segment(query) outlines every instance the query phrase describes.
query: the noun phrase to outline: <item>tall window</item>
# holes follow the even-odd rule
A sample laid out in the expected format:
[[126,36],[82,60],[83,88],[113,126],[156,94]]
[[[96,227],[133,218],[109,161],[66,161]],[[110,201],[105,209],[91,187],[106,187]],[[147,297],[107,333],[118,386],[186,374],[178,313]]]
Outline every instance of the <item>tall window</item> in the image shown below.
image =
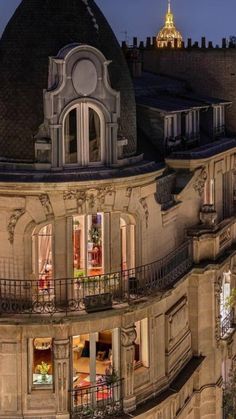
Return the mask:
[[104,151],[103,141],[104,139],[104,119],[102,113],[96,107],[90,106],[87,104],[81,103],[71,110],[67,115],[64,122],[64,161],[66,165],[71,164],[87,165],[90,164],[92,165],[102,163],[104,159],[103,157]]
[[73,254],[74,276],[77,277],[88,275],[98,275],[104,273],[104,264],[103,249],[104,245],[103,240],[103,214],[101,213],[86,216],[84,215],[73,217]]
[[167,138],[171,138],[175,137],[176,133],[175,134],[176,117],[177,116],[169,116],[165,118],[165,137]]
[[52,338],[47,337],[45,338],[37,338],[33,339],[33,345],[32,352],[30,347],[30,353],[32,353],[32,380],[33,387],[38,388],[46,385],[51,387],[53,383],[53,367],[52,344]]
[[53,290],[52,287],[53,264],[52,247],[52,224],[48,224],[40,229],[39,231],[34,233],[33,238],[33,259],[34,273],[36,277],[37,281],[38,292],[41,294],[48,293],[46,294],[51,294]]
[[229,269],[228,271],[223,273],[223,277],[221,297],[221,305],[220,309],[221,319],[222,321],[226,318],[230,311],[230,307],[228,307],[227,302],[227,301],[230,296],[231,292],[231,272]]
[[149,367],[149,345],[148,338],[149,340],[148,323],[148,319],[146,318],[135,323],[136,331],[137,336],[134,345],[135,343],[135,368],[137,368],[141,366],[148,367]]

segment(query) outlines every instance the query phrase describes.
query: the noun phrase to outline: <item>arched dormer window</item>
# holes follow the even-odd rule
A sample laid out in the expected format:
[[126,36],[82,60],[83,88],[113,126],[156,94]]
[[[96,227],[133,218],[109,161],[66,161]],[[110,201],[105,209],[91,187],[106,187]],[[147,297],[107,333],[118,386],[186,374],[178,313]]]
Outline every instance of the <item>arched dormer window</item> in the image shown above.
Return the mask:
[[64,119],[64,148],[63,157],[64,165],[72,165],[74,164],[82,166],[91,165],[99,165],[105,163],[105,118],[100,108],[95,104],[81,102],[68,111]]

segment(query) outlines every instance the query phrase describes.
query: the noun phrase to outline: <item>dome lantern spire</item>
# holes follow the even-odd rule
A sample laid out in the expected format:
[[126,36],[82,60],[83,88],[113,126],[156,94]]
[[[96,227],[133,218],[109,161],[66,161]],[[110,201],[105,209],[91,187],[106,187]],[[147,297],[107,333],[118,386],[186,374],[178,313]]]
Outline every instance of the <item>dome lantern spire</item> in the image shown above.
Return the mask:
[[161,48],[166,47],[170,45],[171,47],[175,47],[177,41],[177,46],[179,49],[182,45],[182,36],[178,30],[177,32],[177,30],[174,23],[174,15],[171,10],[171,0],[168,0],[168,9],[165,18],[165,24],[164,26],[158,34],[157,37],[157,46]]

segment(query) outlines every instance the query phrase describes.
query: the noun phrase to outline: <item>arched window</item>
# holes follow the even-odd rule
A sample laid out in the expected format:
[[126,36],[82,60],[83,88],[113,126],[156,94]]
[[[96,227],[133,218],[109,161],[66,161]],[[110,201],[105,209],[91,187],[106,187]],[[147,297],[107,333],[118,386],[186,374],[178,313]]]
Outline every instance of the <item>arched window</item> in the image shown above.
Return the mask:
[[105,126],[104,117],[100,109],[93,104],[81,103],[72,109],[67,114],[64,120],[64,164],[67,165],[73,164],[86,165],[91,165],[102,164],[104,161],[104,148]]

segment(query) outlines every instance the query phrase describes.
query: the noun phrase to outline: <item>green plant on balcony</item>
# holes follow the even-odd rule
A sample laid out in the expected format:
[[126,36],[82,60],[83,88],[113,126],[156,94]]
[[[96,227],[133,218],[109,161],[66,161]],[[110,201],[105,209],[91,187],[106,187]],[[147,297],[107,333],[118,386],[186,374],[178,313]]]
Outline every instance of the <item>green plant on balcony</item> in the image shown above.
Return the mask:
[[118,374],[114,367],[110,365],[105,371],[105,380],[106,384],[111,385],[111,384],[115,384],[118,380],[119,379]]
[[90,230],[89,229],[89,234],[90,240],[94,245],[99,246],[101,245],[101,229],[95,226],[92,226]]
[[231,292],[230,296],[226,299],[226,303],[225,305],[227,309],[234,309],[232,308],[236,307],[236,288],[233,288],[231,291]]

